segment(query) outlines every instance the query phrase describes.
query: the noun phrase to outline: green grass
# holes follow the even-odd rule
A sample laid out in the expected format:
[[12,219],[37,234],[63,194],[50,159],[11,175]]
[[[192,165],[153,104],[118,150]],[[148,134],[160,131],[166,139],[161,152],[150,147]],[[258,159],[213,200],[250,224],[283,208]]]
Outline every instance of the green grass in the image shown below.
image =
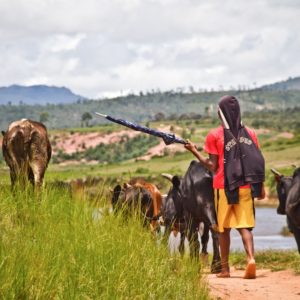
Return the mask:
[[146,228],[142,227],[138,219],[131,218],[127,223],[121,216],[115,216],[105,212],[100,220],[93,220],[92,216],[94,207],[86,201],[74,201],[66,191],[54,189],[44,191],[41,201],[34,199],[31,191],[22,191],[13,197],[8,188],[1,188],[0,196],[0,298],[5,299],[165,299],[208,299],[208,291],[202,282],[198,264],[185,259],[170,258],[164,244],[158,245],[154,238]]
[[[257,251],[255,255],[256,265],[257,263],[257,268],[262,269],[269,269],[273,271],[278,271],[288,269],[294,270],[295,274],[300,275],[300,256],[298,252],[294,251],[290,251],[270,250],[272,249],[264,251]],[[234,266],[238,269],[244,269],[246,265],[246,257],[244,252],[233,252],[230,257],[230,264]]]

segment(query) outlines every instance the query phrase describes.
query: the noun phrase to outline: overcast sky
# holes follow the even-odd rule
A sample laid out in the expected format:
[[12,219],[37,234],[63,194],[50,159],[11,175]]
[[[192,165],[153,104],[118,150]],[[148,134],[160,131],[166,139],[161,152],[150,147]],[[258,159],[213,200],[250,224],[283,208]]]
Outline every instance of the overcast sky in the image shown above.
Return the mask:
[[300,75],[300,1],[294,0],[162,0],[0,0],[0,86],[7,86],[13,84],[22,84],[26,85],[43,84],[69,87],[73,92],[92,98],[119,95],[122,90],[124,94],[130,91],[136,92],[156,89],[167,90],[179,87],[210,88],[218,89],[222,86],[226,88],[241,85],[256,86]]

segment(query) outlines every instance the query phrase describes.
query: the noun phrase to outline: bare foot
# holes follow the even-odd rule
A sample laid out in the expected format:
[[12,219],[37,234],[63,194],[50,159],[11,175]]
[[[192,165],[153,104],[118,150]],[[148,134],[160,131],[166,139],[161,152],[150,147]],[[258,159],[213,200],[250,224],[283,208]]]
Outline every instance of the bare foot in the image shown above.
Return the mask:
[[218,274],[216,274],[216,277],[221,278],[230,278],[230,273],[228,272],[222,272]]
[[255,260],[253,259],[249,261],[247,265],[245,273],[243,278],[246,279],[255,279],[256,277],[256,267]]

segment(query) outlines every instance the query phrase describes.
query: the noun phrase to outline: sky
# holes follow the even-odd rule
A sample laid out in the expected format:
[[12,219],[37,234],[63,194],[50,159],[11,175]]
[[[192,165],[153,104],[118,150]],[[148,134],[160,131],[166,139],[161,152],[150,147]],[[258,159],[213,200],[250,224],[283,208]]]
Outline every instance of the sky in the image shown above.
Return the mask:
[[74,93],[91,98],[101,98],[157,90],[163,91],[180,88],[188,89],[192,86],[194,90],[207,89],[227,89],[240,86],[255,87],[293,77],[300,76],[300,33],[300,1],[294,0],[111,0],[0,0],[0,86],[8,86],[12,84],[32,85],[43,84],[69,87]]

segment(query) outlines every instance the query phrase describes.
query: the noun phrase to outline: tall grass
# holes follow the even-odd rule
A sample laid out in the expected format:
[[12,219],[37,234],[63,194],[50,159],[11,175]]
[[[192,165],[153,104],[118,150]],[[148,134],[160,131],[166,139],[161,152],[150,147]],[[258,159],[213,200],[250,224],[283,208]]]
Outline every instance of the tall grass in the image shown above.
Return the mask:
[[86,201],[73,200],[67,192],[57,189],[45,190],[40,200],[34,198],[30,191],[17,192],[13,197],[9,189],[1,188],[0,196],[0,297],[7,299],[51,299],[55,298],[64,299],[208,299],[208,291],[202,282],[198,264],[184,259],[172,258],[168,255],[165,245],[159,245],[153,236],[141,224],[139,220],[135,219],[124,220],[120,215],[116,216],[102,211],[95,220],[94,208]]

